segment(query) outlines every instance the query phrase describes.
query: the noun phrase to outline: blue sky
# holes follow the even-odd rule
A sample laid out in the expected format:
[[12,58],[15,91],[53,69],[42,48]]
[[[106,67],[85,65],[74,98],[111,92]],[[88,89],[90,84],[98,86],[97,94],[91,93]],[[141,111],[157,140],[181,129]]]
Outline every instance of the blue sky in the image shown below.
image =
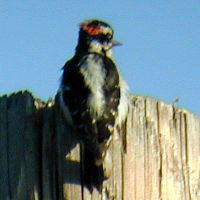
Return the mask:
[[200,76],[200,1],[196,0],[158,0],[126,0],[128,1],[110,0],[106,1],[98,0],[94,1],[90,0],[40,1],[36,0],[34,1],[0,1],[0,95],[7,93],[11,93],[23,89],[28,89],[32,91],[34,95],[45,100],[55,95],[59,84],[59,78],[61,74],[60,69],[64,64],[74,53],[78,35],[78,24],[86,19],[95,18],[99,18],[108,21],[113,27],[115,31],[115,38],[122,42],[123,46],[115,48],[114,53],[115,62],[116,62],[128,84],[132,93],[136,95],[150,96],[164,101],[170,104],[176,97],[180,97],[179,106],[189,110],[200,115]]

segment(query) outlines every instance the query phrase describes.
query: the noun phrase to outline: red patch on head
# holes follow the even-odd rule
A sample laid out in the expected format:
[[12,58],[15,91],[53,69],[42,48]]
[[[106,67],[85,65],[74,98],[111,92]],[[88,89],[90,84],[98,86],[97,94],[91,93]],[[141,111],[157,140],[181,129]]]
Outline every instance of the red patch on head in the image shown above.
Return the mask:
[[94,36],[99,34],[100,32],[100,26],[92,27],[87,26],[83,27],[83,30],[87,32],[89,35]]
[[92,25],[93,20],[92,22],[92,20],[87,20],[83,22],[78,26],[90,35],[93,36],[100,34],[101,31],[101,27],[98,25]]
[[99,34],[101,29],[100,26],[89,26],[88,23],[82,23],[80,26],[83,30],[87,32],[89,35],[94,36]]

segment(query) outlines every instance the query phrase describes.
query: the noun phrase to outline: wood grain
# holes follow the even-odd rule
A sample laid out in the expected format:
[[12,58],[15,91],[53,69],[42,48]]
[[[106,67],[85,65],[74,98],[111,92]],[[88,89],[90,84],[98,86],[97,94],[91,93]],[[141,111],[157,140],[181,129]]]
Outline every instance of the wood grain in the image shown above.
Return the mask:
[[103,189],[101,194],[95,190],[91,193],[82,184],[82,171],[81,148],[77,137],[72,128],[67,125],[58,104],[53,101],[43,102],[33,97],[30,92],[24,91],[0,98],[0,184],[0,199],[4,200],[77,200],[169,200],[200,200],[200,118],[197,116],[187,111],[148,97],[132,97],[132,104],[128,112],[126,127],[126,138],[127,148],[125,154],[122,145],[122,135],[121,131],[115,130],[114,138],[110,150],[112,153],[112,169],[111,178],[104,182]]

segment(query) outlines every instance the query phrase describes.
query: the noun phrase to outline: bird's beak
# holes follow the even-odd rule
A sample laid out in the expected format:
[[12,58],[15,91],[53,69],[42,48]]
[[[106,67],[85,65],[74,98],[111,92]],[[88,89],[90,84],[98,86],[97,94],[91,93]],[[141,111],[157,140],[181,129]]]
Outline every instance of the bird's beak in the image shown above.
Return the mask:
[[121,46],[122,44],[122,43],[116,40],[112,40],[112,46]]

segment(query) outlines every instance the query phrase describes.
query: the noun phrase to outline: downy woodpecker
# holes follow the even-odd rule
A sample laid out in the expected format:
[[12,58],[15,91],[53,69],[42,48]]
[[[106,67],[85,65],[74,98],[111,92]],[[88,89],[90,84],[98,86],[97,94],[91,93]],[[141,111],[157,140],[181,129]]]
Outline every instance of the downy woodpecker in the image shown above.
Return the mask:
[[84,173],[85,183],[90,189],[94,186],[100,189],[104,179],[108,178],[109,174],[109,166],[111,160],[108,154],[108,148],[112,139],[114,128],[116,125],[120,126],[125,120],[128,109],[129,102],[127,85],[120,75],[112,58],[112,47],[121,44],[113,39],[113,28],[105,22],[96,19],[94,20],[88,20],[81,23],[80,28],[78,42],[74,56],[64,64],[59,93],[60,93],[60,104],[68,123],[74,127],[78,135],[84,146]]

